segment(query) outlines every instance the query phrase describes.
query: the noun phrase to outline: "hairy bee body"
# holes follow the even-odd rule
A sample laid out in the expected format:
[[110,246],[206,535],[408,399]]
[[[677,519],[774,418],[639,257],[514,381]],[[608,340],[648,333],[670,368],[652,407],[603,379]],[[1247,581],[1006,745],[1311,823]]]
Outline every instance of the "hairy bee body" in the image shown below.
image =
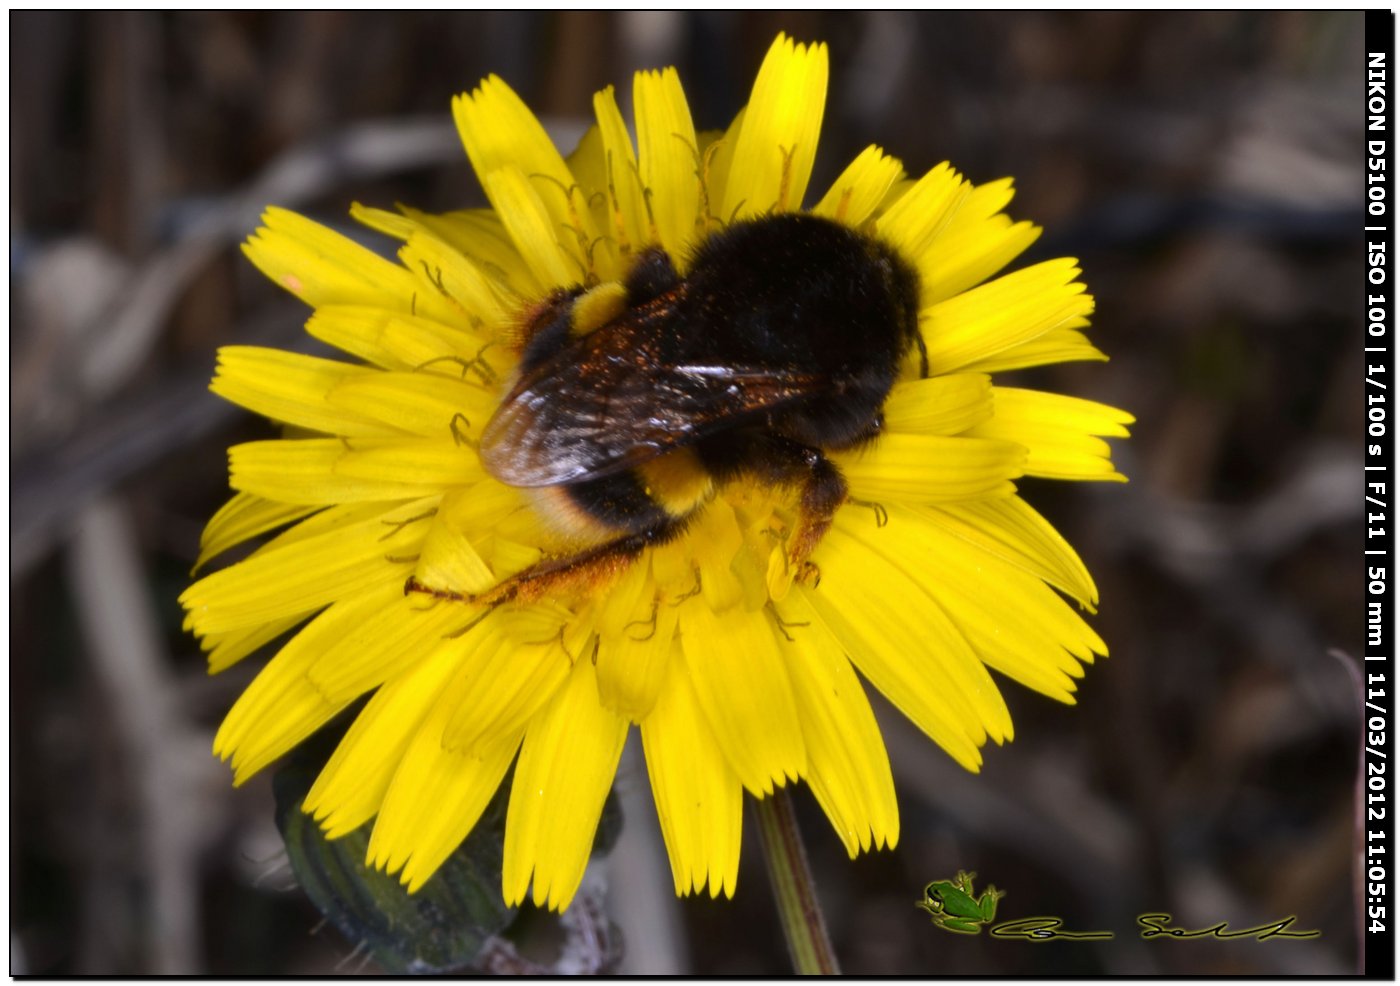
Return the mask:
[[784,214],[738,223],[707,240],[695,254],[683,279],[659,248],[640,254],[600,324],[586,324],[582,312],[597,320],[600,306],[581,289],[557,292],[527,318],[518,379],[483,432],[479,453],[487,470],[503,483],[536,491],[536,500],[576,542],[601,546],[546,563],[552,570],[609,554],[628,554],[677,535],[714,489],[740,476],[799,488],[803,526],[792,548],[793,560],[802,560],[820,538],[846,494],[845,482],[824,453],[855,447],[876,437],[882,424],[881,410],[905,358],[918,346],[918,276],[890,247],[844,225],[810,215]]

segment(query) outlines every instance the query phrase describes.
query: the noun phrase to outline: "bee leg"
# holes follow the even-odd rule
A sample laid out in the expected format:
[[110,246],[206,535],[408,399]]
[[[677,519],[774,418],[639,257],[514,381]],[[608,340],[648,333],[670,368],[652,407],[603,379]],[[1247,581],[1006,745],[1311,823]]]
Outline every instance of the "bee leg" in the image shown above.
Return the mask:
[[837,466],[819,450],[792,439],[770,433],[752,433],[745,436],[730,436],[721,447],[711,443],[701,446],[701,452],[720,476],[746,472],[762,482],[796,487],[800,490],[797,525],[788,543],[789,559],[794,568],[805,570],[807,559],[829,528],[836,512],[847,498],[848,487]]
[[543,561],[518,573],[482,595],[494,603],[512,601],[532,602],[545,597],[552,592],[568,587],[599,583],[621,573],[640,553],[646,545],[638,536],[629,536],[573,556]]
[[802,568],[830,527],[836,512],[848,496],[848,486],[838,468],[817,449],[804,449],[803,467],[806,473],[801,490],[798,522],[789,549],[789,560],[795,567]]
[[532,602],[548,596],[551,592],[601,583],[618,574],[646,547],[648,542],[640,535],[630,535],[572,556],[546,559],[507,578],[481,593],[467,593],[430,587],[410,576],[405,585],[405,594],[420,593],[439,599],[465,603],[490,609],[509,602]]
[[674,518],[660,525],[610,541],[571,556],[547,559],[527,568],[475,597],[472,601],[492,606],[511,601],[533,602],[553,593],[603,583],[619,575],[648,547],[662,544],[677,536],[684,530],[688,518]]

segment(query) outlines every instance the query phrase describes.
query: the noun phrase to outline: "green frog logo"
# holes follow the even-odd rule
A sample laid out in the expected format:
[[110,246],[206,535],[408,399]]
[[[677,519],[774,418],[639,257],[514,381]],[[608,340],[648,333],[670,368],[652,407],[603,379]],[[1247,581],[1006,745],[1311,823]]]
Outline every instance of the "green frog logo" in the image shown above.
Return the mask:
[[936,926],[960,934],[978,934],[983,925],[991,923],[995,918],[998,900],[1006,894],[989,884],[980,896],[976,896],[973,887],[974,873],[960,871],[954,880],[934,880],[924,888],[924,898],[914,905],[928,912]]

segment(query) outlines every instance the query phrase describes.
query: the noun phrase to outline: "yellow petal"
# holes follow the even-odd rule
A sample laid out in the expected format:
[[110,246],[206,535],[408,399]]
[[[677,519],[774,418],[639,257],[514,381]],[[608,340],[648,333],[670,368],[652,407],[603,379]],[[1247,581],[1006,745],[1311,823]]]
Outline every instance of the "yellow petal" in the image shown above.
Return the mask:
[[442,729],[449,711],[440,697],[412,738],[385,792],[368,846],[367,863],[390,872],[401,871],[400,880],[415,892],[468,835],[496,791],[519,746],[523,731],[495,737],[472,753],[449,750],[441,744]]
[[865,221],[884,199],[893,183],[905,173],[900,160],[886,155],[880,147],[871,145],[859,154],[833,184],[831,188],[811,211],[816,214],[856,227]]
[[821,631],[809,604],[800,592],[783,605],[783,617],[790,622],[793,641],[780,643],[793,686],[809,758],[808,782],[852,858],[860,851],[882,846],[893,847],[898,841],[899,823],[894,786],[888,759],[878,725],[854,669],[835,639]]
[[320,822],[331,839],[350,833],[378,813],[396,769],[458,660],[459,647],[441,646],[412,668],[394,677],[375,693],[336,748],[307,795],[302,808]]
[[513,781],[507,818],[503,866],[503,892],[508,907],[522,902],[533,873],[533,898],[535,905],[561,911],[569,905],[582,879],[604,802],[614,778],[627,731],[627,721],[599,705],[592,662],[577,660],[567,682],[528,727]]
[[599,647],[596,660],[599,700],[605,707],[634,722],[641,722],[654,706],[672,659],[672,646],[678,621],[678,608],[663,599],[649,575],[649,566],[637,563],[604,601],[598,627]]
[[992,555],[900,506],[890,512],[890,525],[901,533],[898,540],[884,541],[885,557],[908,574],[918,573],[932,595],[936,596],[983,661],[1027,685],[1062,701],[1070,701],[1075,679],[1083,673],[1077,661],[1092,661],[1095,654],[1107,653],[1102,640],[1041,579]]
[[720,211],[724,205],[724,192],[727,187],[739,134],[742,130],[746,110],[741,109],[724,132],[707,141],[702,137],[701,156],[701,215],[704,233],[710,234],[736,219],[732,208],[728,214]]
[[714,612],[724,612],[740,604],[743,596],[743,587],[733,569],[733,560],[743,546],[743,535],[739,527],[733,510],[723,498],[716,498],[691,523],[686,540],[699,574],[692,577],[699,578],[705,604]]
[[1002,211],[1014,195],[1012,179],[1007,178],[983,184],[972,189],[933,243],[918,260],[924,304],[930,305],[946,299],[981,282],[1001,269],[1033,242],[1040,230],[1029,223],[1014,223]]
[[461,441],[448,441],[445,435],[441,441],[413,440],[384,441],[362,440],[354,442],[335,464],[336,474],[353,479],[372,480],[435,489],[448,488],[479,480],[484,475],[474,452]]
[[424,372],[377,372],[345,380],[327,393],[327,401],[334,408],[354,408],[361,418],[388,426],[400,434],[409,433],[460,444],[469,436],[475,437],[489,418],[499,399],[493,388],[484,387],[478,377],[463,369],[461,378]]
[[931,373],[948,373],[1023,343],[1089,314],[1093,309],[1093,298],[1085,293],[1084,285],[1074,280],[1080,272],[1074,260],[1067,258],[1045,262],[1005,276],[920,312],[920,328],[926,343]]
[[402,213],[366,206],[358,202],[353,202],[349,213],[357,221],[383,234],[402,241],[406,240],[420,227],[418,223]]
[[[328,228],[285,209],[270,208],[263,213],[263,224],[243,246],[244,253],[266,276],[313,307],[335,304],[368,306],[409,313],[418,286],[412,273]],[[432,318],[453,318],[453,308],[442,298],[424,298],[417,313]]]
[[213,751],[222,758],[233,762],[236,783],[240,783],[302,741],[357,697],[359,692],[346,696],[326,697],[306,674],[323,653],[340,645],[363,622],[402,593],[400,587],[381,585],[339,600],[314,619],[268,663],[234,705],[216,735]]
[[301,623],[315,611],[309,610],[284,619],[221,634],[205,635],[200,642],[201,646],[208,651],[208,672],[212,675],[227,669]]
[[[932,575],[929,584],[935,588],[934,594],[943,599],[949,586],[955,594],[977,597],[990,607],[1001,598],[1010,601],[999,618],[1008,626],[1020,623],[1046,640],[1056,642],[1081,661],[1091,662],[1096,654],[1107,653],[1103,641],[1045,581],[1021,567],[961,538],[923,516],[923,511],[897,506],[891,516],[909,519],[901,524],[907,535],[900,544],[890,544],[889,557],[907,571],[925,564],[930,551],[946,559],[940,570]],[[1078,664],[1056,657],[1056,664],[1067,673],[1078,676]],[[998,585],[998,593],[978,592],[979,582]],[[950,612],[961,607],[948,602]]]
[[[275,440],[240,444],[230,448],[230,485],[249,494],[315,507],[327,504],[390,500],[414,495],[415,489],[378,480],[362,481],[335,475],[335,465],[347,451],[343,443],[335,439],[294,440]],[[420,497],[430,491],[415,490]]]
[[976,769],[981,759],[978,748],[988,735],[999,741],[1011,732],[1010,718],[1001,695],[963,636],[916,574],[901,570],[895,548],[908,534],[909,523],[896,524],[893,519],[879,529],[872,518],[858,521],[843,511],[813,556],[821,571],[820,585],[804,591],[815,612],[843,644],[855,665],[904,713],[968,769]]
[[489,276],[467,257],[428,231],[419,229],[411,234],[399,252],[400,261],[419,278],[419,290],[410,308],[416,313],[418,303],[436,295],[450,301],[460,312],[455,324],[479,333],[501,321],[505,316],[502,294]]
[[199,635],[226,632],[302,614],[372,587],[397,583],[400,588],[411,570],[411,560],[393,560],[395,551],[416,552],[424,532],[408,520],[437,504],[435,498],[386,508],[383,504],[360,505],[350,510],[330,509],[298,525],[319,532],[293,538],[284,534],[246,560],[203,578],[185,590],[180,600],[190,614],[190,623]]
[[922,256],[916,266],[920,275],[922,301],[926,305],[933,305],[953,297],[980,283],[1005,267],[1034,243],[1043,230],[1030,222],[1014,222],[1000,214],[973,226],[959,228],[951,224]]
[[[615,99],[613,87],[609,86],[594,96],[593,105],[599,124],[603,161],[603,182],[594,186],[605,193],[608,207],[611,254],[619,258],[634,256],[651,239],[643,193],[643,181],[633,146]],[[615,269],[611,271],[600,270],[600,276],[607,280],[620,275],[623,271]]]
[[314,512],[318,506],[291,504],[268,500],[246,493],[236,493],[209,521],[201,536],[200,553],[194,568],[196,572],[203,567],[209,560],[236,545]]
[[894,245],[902,255],[918,266],[950,223],[954,215],[970,194],[972,186],[945,161],[929,171],[891,205],[876,221],[880,237]]
[[422,585],[431,589],[470,595],[479,593],[497,584],[500,579],[483,558],[475,544],[490,536],[487,531],[475,528],[471,521],[471,499],[474,491],[458,489],[444,495],[421,551],[414,577]]
[[[588,211],[596,227],[606,236],[612,227],[612,203],[605,192],[608,186],[607,155],[600,126],[595,123],[589,125],[573,151],[565,157],[566,165],[586,197]],[[595,93],[595,104],[602,93]]]
[[517,733],[556,692],[566,679],[574,655],[565,650],[561,616],[543,606],[517,611],[492,611],[493,616],[474,627],[464,639],[472,643],[443,699],[452,709],[440,737],[443,745],[450,749],[471,752],[500,735]]
[[463,144],[478,175],[487,174],[507,164],[514,164],[527,172],[545,175],[566,185],[573,180],[562,157],[535,116],[509,85],[495,75],[491,75],[469,94],[460,95],[453,100],[453,112]]
[[764,613],[746,613],[735,608],[718,617],[702,597],[693,597],[681,607],[680,638],[682,649],[700,705],[721,749],[746,788],[758,795],[768,794],[788,781],[800,779],[806,769],[806,754],[790,681],[773,632]]
[[638,167],[642,185],[647,191],[645,205],[652,225],[647,240],[661,244],[674,259],[686,258],[695,239],[701,192],[698,172],[696,135],[687,102],[675,68],[662,70],[637,72],[634,77],[633,96],[638,143]]
[[358,306],[327,305],[317,310],[306,325],[308,334],[370,363],[391,370],[422,370],[454,375],[463,372],[464,366],[480,357],[483,344],[477,337],[440,323],[408,314]]
[[[542,525],[538,514],[530,508],[528,500],[521,490],[506,486],[488,478],[466,488],[466,495],[456,502],[456,522],[462,531],[472,531],[484,536],[479,548],[489,561],[489,553],[485,548],[488,539],[493,537],[495,541],[510,540],[533,546],[542,543]],[[535,547],[530,563],[538,560],[539,548]]]
[[994,389],[994,415],[969,431],[970,435],[1015,442],[1027,448],[1026,474],[1066,480],[1127,480],[1113,468],[1108,444],[1095,436],[1127,437],[1126,425],[1135,421],[1131,415],[1103,404],[1056,394],[1014,388],[998,387]]
[[1085,334],[1072,326],[1088,324],[1087,319],[1074,319],[1035,338],[968,365],[967,369],[988,373],[1003,372],[1022,368],[1077,361],[1107,361],[1109,357],[1088,341]]
[[778,35],[760,68],[738,137],[720,215],[738,218],[800,208],[813,165],[824,108],[828,73],[828,58],[826,44],[800,45],[784,35]]
[[217,371],[209,389],[227,400],[281,422],[324,433],[360,437],[391,437],[402,433],[397,429],[359,414],[354,409],[332,406],[326,399],[331,390],[344,381],[374,374],[369,368],[274,349],[246,346],[230,346],[219,349]]
[[457,228],[443,217],[405,209],[401,214],[354,203],[351,209],[352,217],[368,226],[404,242],[399,258],[418,281],[418,290],[409,309],[416,313],[418,298],[437,293],[448,299],[462,317],[450,320],[453,327],[467,327],[476,332],[500,320],[503,314],[502,303],[514,295],[489,266],[475,258],[480,239],[467,238],[464,244]]
[[837,453],[832,456],[848,483],[852,498],[877,501],[942,502],[1011,494],[1013,487],[1010,481],[1024,473],[1025,451],[1021,446],[1003,441],[894,432],[882,435],[872,447],[854,452]]
[[947,532],[968,541],[983,550],[1055,586],[1091,609],[1098,603],[1098,593],[1089,572],[1075,551],[1053,527],[1018,496],[1013,496],[961,504],[946,504],[917,508],[926,518]]
[[327,699],[334,702],[358,697],[396,675],[405,672],[475,616],[459,605],[444,603],[435,605],[418,594],[405,594],[402,586],[390,584],[384,591],[382,604],[377,611],[359,616],[358,624],[348,629],[339,640],[322,642],[320,655],[306,671],[306,677]]
[[513,167],[503,167],[495,171],[482,175],[482,182],[515,246],[527,263],[534,276],[546,289],[579,284],[584,280],[584,270],[576,256],[565,251],[559,240],[555,220],[522,171]]
[[667,677],[654,708],[641,725],[644,752],[655,803],[678,894],[698,893],[708,884],[711,896],[732,896],[736,887],[742,830],[742,787],[702,714],[684,662],[678,660]]
[[963,373],[898,382],[893,388],[882,410],[886,432],[900,432],[929,435],[955,435],[992,416],[992,388],[990,378],[983,374]]
[[291,503],[343,503],[420,498],[449,487],[476,481],[484,475],[473,451],[447,442],[405,438],[401,441],[379,442],[365,439],[350,445],[337,439],[280,440],[240,444],[230,449],[230,485],[236,489]]
[[1014,196],[1014,184],[1012,178],[1004,178],[982,184],[974,187],[953,217],[948,227],[948,233],[960,232],[966,229],[983,224],[1004,210]]
[[503,167],[516,170],[535,186],[548,215],[551,229],[573,228],[588,241],[597,235],[581,201],[583,197],[564,160],[533,113],[505,82],[492,74],[471,94],[459,96],[453,101],[453,113],[464,145],[474,168],[494,206],[510,226],[510,220],[487,179]]
[[427,213],[401,205],[404,215],[449,244],[493,278],[496,286],[504,295],[519,302],[540,297],[545,291],[515,247],[498,214],[492,209],[462,210],[439,215]]

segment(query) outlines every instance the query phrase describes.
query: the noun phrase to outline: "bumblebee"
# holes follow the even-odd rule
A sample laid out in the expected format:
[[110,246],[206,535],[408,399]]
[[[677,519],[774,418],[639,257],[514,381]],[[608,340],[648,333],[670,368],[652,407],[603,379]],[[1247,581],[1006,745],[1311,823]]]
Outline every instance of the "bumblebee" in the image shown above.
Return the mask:
[[[798,522],[788,542],[789,560],[801,569],[847,496],[847,483],[826,453],[855,448],[876,439],[882,427],[882,408],[905,357],[917,347],[927,375],[927,358],[917,324],[918,276],[890,247],[845,225],[806,214],[779,214],[734,224],[702,243],[683,278],[663,249],[640,252],[620,287],[559,290],[523,319],[519,376],[481,435],[478,454],[486,470],[502,483],[532,491],[537,507],[580,551],[544,560],[476,599],[495,603],[537,592],[556,578],[619,567],[642,551],[678,536],[719,486],[742,477],[797,490]],[[454,598],[468,598],[414,584],[408,588]]]

